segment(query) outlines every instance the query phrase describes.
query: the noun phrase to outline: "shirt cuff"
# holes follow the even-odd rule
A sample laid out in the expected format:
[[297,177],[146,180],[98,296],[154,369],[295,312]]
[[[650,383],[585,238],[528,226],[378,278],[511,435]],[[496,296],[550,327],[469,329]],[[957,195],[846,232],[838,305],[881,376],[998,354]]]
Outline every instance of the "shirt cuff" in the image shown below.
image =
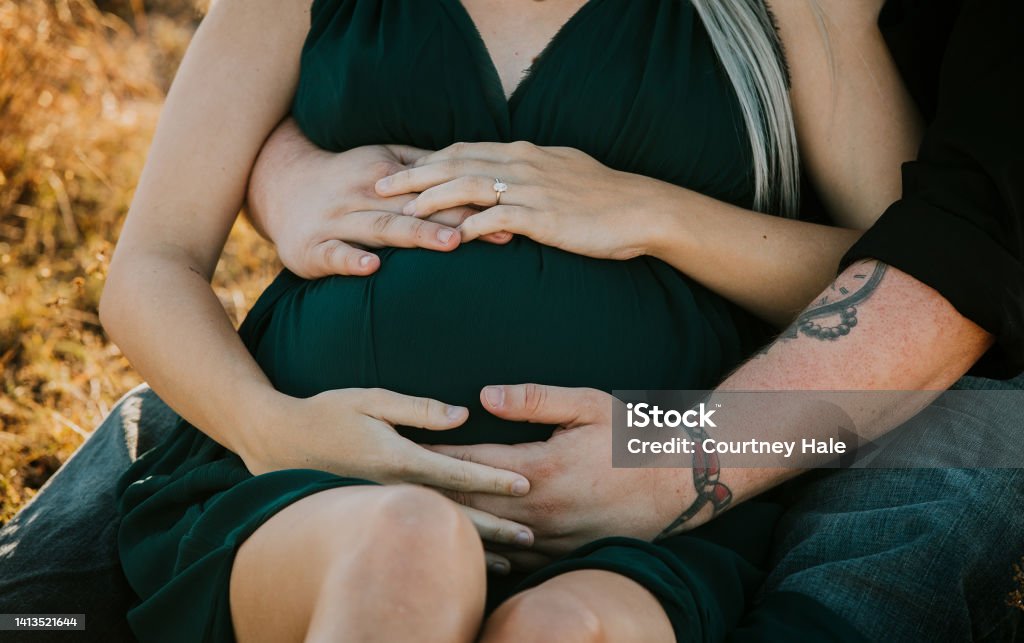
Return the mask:
[[905,198],[891,206],[846,254],[840,262],[840,271],[857,260],[875,259],[906,273],[939,292],[961,314],[995,336],[996,344],[971,368],[971,374],[998,379],[1009,379],[1024,371],[1024,264],[994,240],[991,234],[952,214],[924,201]]

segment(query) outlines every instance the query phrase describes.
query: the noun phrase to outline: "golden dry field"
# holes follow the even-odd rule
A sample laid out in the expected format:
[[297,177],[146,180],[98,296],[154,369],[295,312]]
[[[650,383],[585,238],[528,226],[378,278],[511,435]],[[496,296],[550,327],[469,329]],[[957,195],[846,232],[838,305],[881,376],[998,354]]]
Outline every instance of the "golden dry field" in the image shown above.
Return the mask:
[[[141,381],[115,346],[108,341],[98,323],[97,306],[115,239],[128,207],[155,126],[163,96],[202,12],[197,0],[0,0],[0,441],[0,525],[12,516],[90,433],[122,394]],[[219,296],[236,324],[278,268],[272,248],[241,221],[233,231],[214,282]]]

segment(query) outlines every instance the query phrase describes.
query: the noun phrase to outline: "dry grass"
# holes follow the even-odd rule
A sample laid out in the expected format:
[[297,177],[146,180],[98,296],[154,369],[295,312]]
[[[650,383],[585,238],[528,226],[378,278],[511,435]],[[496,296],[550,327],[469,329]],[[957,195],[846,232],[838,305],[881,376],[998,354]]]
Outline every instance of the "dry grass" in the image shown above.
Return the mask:
[[[25,503],[100,421],[120,395],[139,382],[137,374],[104,335],[98,323],[97,305],[113,246],[140,171],[165,90],[201,14],[193,0],[114,0],[96,4],[91,0],[0,0],[0,525]],[[214,285],[236,324],[276,269],[273,252],[245,223],[238,224],[229,242]]]
[[1018,564],[1013,565],[1013,578],[1014,588],[1009,594],[1007,598],[1007,605],[1015,608],[1024,612],[1024,558],[1022,558]]

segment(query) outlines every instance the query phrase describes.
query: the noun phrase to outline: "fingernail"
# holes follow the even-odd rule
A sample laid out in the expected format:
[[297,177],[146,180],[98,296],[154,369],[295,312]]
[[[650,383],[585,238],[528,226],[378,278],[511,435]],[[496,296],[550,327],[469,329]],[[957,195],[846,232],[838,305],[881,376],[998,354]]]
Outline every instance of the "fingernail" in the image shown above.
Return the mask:
[[391,183],[391,177],[384,177],[377,181],[375,186],[376,190],[381,191],[385,190],[390,187]]
[[[528,493],[530,486],[528,481],[524,478],[520,478],[514,482],[511,488],[513,494],[522,496]],[[518,541],[518,535],[517,538]]]
[[484,397],[490,407],[497,408],[501,408],[504,400],[504,392],[503,388],[495,386],[489,386],[484,388]]
[[464,414],[467,410],[465,407],[457,406],[448,406],[446,412],[447,417],[452,420],[457,420],[462,418]]
[[450,241],[454,234],[455,234],[453,230],[449,229],[442,229],[437,232],[437,238],[441,243],[446,244]]
[[493,562],[489,564],[489,568],[492,572],[502,574],[506,574],[509,570],[508,565],[504,563],[498,562]]
[[365,267],[369,266],[372,261],[372,255],[363,255],[359,260],[359,264],[361,267]]
[[521,531],[515,535],[515,543],[521,546],[529,546],[532,542],[532,537],[529,531]]
[[416,200],[414,199],[406,204],[403,208],[403,214],[410,215],[414,214],[416,210]]

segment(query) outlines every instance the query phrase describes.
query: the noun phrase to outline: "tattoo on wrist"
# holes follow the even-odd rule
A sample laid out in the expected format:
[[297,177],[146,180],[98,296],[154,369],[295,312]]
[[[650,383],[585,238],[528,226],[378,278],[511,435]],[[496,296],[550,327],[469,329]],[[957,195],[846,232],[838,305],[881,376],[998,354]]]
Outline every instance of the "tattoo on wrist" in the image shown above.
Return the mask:
[[703,450],[704,441],[709,437],[705,430],[699,427],[685,428],[695,446],[692,462],[692,472],[696,498],[677,518],[660,532],[655,541],[681,533],[689,522],[709,504],[712,508],[712,518],[727,509],[732,500],[732,493],[728,486],[719,481],[721,469],[718,454],[714,452],[707,452]]

